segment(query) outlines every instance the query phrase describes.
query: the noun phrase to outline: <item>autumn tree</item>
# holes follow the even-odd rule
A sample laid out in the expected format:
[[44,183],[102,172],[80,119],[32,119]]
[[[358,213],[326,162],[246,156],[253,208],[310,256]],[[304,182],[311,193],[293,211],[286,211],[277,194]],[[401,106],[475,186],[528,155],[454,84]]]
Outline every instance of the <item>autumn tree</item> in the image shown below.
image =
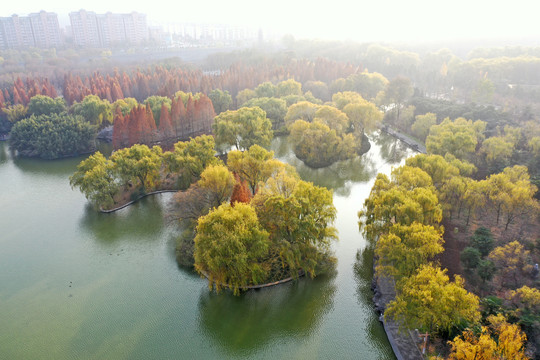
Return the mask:
[[420,266],[425,264],[436,255],[444,251],[442,235],[441,231],[432,226],[424,225],[414,221],[411,225],[394,224],[389,230],[388,234],[382,234],[376,244],[375,253],[379,259],[376,268],[377,274],[382,275],[393,276],[395,280],[405,277],[411,276]]
[[195,238],[195,270],[209,278],[209,287],[213,287],[218,291],[224,288],[230,288],[237,295],[243,287],[258,284],[265,280],[268,270],[264,265],[263,259],[267,255],[270,244],[268,234],[260,225],[255,211],[249,204],[236,203],[234,207],[227,203],[222,205],[205,216],[198,219],[197,234]]
[[[161,117],[161,112],[163,104],[169,110],[170,110],[172,102],[170,98],[162,96],[153,95],[145,99],[143,103],[145,105],[149,105],[152,112],[153,119],[159,121]],[[156,123],[156,127],[160,125],[159,123]]]
[[422,329],[432,333],[448,332],[452,328],[464,322],[475,324],[480,318],[479,307],[479,301],[476,295],[469,293],[463,288],[464,280],[457,274],[453,283],[446,274],[446,271],[429,264],[421,266],[415,274],[402,280],[398,285],[399,290],[395,299],[389,303],[385,312],[385,318],[393,318],[408,329]]
[[230,198],[235,184],[235,180],[233,174],[224,165],[208,165],[201,174],[201,177],[197,183],[198,187],[207,191],[210,201],[212,207],[217,207],[226,201]]
[[289,125],[293,124],[297,120],[303,120],[307,122],[312,122],[315,117],[315,114],[320,107],[321,106],[307,101],[303,101],[292,105],[288,109],[284,119],[286,124]]
[[526,335],[520,329],[518,325],[508,323],[504,316],[500,314],[498,316],[493,315],[488,318],[490,325],[481,327],[480,334],[476,334],[471,330],[467,329],[461,335],[454,338],[454,340],[449,342],[452,349],[448,359],[457,360],[492,359],[521,360],[529,359],[525,354]]
[[499,246],[492,250],[488,257],[489,259],[493,261],[500,275],[502,285],[515,288],[522,283],[524,276],[532,271],[532,266],[530,263],[530,251],[525,250],[524,246],[517,241],[513,241],[504,246]]
[[242,179],[235,173],[235,183],[232,192],[230,202],[232,207],[237,202],[245,203],[249,203],[252,197],[250,190],[248,188],[247,181]]

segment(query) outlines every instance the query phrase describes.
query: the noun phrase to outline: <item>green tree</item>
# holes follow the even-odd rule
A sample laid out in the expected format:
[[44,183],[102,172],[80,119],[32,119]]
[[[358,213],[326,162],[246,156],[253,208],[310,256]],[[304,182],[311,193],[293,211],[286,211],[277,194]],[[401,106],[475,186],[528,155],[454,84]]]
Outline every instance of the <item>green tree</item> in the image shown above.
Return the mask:
[[206,190],[210,198],[212,208],[213,207],[217,207],[227,200],[231,195],[235,182],[233,174],[223,165],[210,165],[201,173],[201,177],[197,184],[201,188]]
[[294,176],[296,173],[293,168],[273,159],[274,153],[267,150],[258,145],[254,145],[244,152],[234,150],[228,153],[227,162],[227,166],[235,173],[239,175],[241,179],[247,182],[253,195],[257,192],[258,186],[260,182],[264,182],[275,173],[285,168],[288,173]]
[[242,107],[244,103],[253,98],[257,97],[257,96],[254,90],[250,89],[245,89],[243,90],[238,92],[236,99],[237,107]]
[[416,137],[425,142],[426,138],[429,133],[431,126],[436,125],[437,118],[435,113],[427,113],[423,115],[418,115],[414,118],[416,119],[411,128],[412,132]]
[[508,165],[514,150],[514,145],[510,142],[506,141],[506,139],[502,137],[490,137],[483,142],[479,152],[484,156],[486,162],[489,166],[493,167],[498,170],[503,168]]
[[287,108],[285,100],[276,98],[253,98],[244,103],[244,106],[249,107],[258,107],[265,111],[267,118],[271,121],[273,129],[277,129],[284,125],[284,118],[287,112]]
[[389,303],[385,312],[385,318],[392,318],[399,322],[408,329],[422,329],[431,333],[446,332],[464,322],[475,323],[480,320],[479,301],[476,295],[467,292],[463,287],[464,281],[458,274],[453,282],[449,281],[446,271],[429,264],[421,266],[416,274],[401,281],[398,285],[399,291],[395,299]]
[[479,250],[482,257],[486,257],[494,248],[494,241],[493,236],[491,232],[488,228],[482,227],[478,227],[471,238],[471,246]]
[[113,124],[113,113],[111,104],[106,100],[102,100],[96,95],[88,95],[79,103],[75,103],[71,106],[70,111],[73,114],[82,116],[86,121],[93,125],[96,125],[98,128]]
[[211,100],[216,114],[220,115],[219,114],[230,109],[232,105],[232,98],[227,90],[223,91],[219,89],[215,89],[210,92],[208,96]]
[[120,178],[124,180],[124,183],[133,182],[138,182],[143,192],[154,186],[159,177],[159,172],[162,162],[162,151],[160,147],[155,146],[151,149],[144,145],[136,144],[129,148],[124,148],[116,151],[111,155],[110,159],[114,164]]
[[311,123],[301,120],[297,120],[290,128],[290,138],[293,144],[293,150],[296,156],[307,165],[314,168],[326,167],[337,161],[351,158],[355,156],[356,152],[356,143],[353,134],[338,135],[336,130],[317,120]]
[[254,89],[256,97],[275,97],[277,92],[277,90],[276,86],[272,84],[273,83],[267,81],[267,82],[262,83],[259,85]]
[[53,99],[47,96],[41,95],[36,95],[30,99],[28,106],[28,114],[37,116],[42,115],[58,114],[67,110],[67,105],[64,99],[60,97]]
[[314,122],[318,120],[320,122],[326,125],[331,129],[335,130],[337,135],[342,135],[349,129],[350,125],[349,119],[345,113],[334,107],[325,105],[318,108],[315,114]]
[[209,135],[202,135],[188,141],[175,143],[173,152],[165,152],[163,156],[166,169],[171,173],[180,175],[180,183],[178,184],[181,189],[187,189],[191,183],[198,180],[201,174],[208,165],[218,165],[222,163],[215,155],[215,145],[214,138]]
[[481,255],[480,251],[476,248],[472,247],[467,247],[461,252],[460,257],[461,261],[465,268],[470,271],[477,268],[479,266],[481,259]]
[[276,176],[269,178],[264,185],[253,199],[252,203],[256,210],[261,224],[270,234],[270,238],[280,258],[280,268],[287,268],[290,276],[297,277],[299,271],[303,270],[314,277],[321,266],[328,258],[331,241],[337,239],[336,235],[337,231],[332,225],[336,215],[336,210],[333,205],[332,192],[325,188],[316,186],[311,183],[300,181],[295,177],[288,175],[283,171]]
[[459,159],[463,159],[475,152],[477,144],[483,137],[483,133],[486,123],[479,120],[473,123],[471,120],[467,120],[463,118],[459,118],[454,121],[447,118],[441,124],[432,126],[426,139],[426,148],[428,153],[433,154],[438,154],[444,156],[449,153]]
[[89,152],[95,148],[95,144],[96,128],[86,122],[79,116],[74,116],[64,113],[57,114],[34,116],[34,115],[15,124],[11,130],[10,145],[22,155],[49,159],[53,159],[65,156],[72,156]]
[[253,145],[257,144],[263,147],[268,148],[273,137],[272,124],[263,110],[258,107],[243,107],[236,111],[227,111],[215,117],[213,126],[213,130],[215,135],[216,146],[221,147],[227,147],[234,146],[238,149],[247,149]]
[[276,88],[275,93],[277,97],[285,97],[290,95],[294,95],[301,96],[302,94],[302,84],[298,82],[293,79],[288,79],[277,84]]
[[414,91],[411,81],[407,78],[403,77],[396,77],[387,84],[385,91],[385,98],[387,104],[394,104],[396,110],[396,116],[395,123],[398,124],[400,123],[400,119],[401,109],[407,100],[413,95]]
[[361,139],[365,131],[373,131],[381,122],[383,118],[383,113],[372,103],[363,100],[360,102],[356,102],[348,104],[343,108],[343,111],[347,116],[349,118],[351,130],[357,139]]
[[153,115],[153,117],[156,123],[156,126],[159,126],[159,120],[161,116],[161,112],[162,104],[165,104],[168,110],[170,111],[171,109],[172,100],[170,98],[162,96],[158,96],[154,95],[149,97],[145,99],[143,103],[146,105],[149,104]]
[[128,114],[134,108],[139,104],[135,98],[122,98],[124,99],[119,99],[112,104],[112,110],[114,115],[119,108],[120,110],[124,116]]
[[99,151],[82,161],[77,167],[77,171],[70,177],[70,184],[72,188],[78,187],[88,200],[90,200],[96,207],[108,208],[115,203],[115,195],[119,192],[120,186],[115,175],[114,164],[109,160],[107,160]]
[[230,288],[235,294],[239,294],[241,288],[263,282],[266,278],[268,271],[263,261],[267,255],[270,244],[269,235],[260,225],[255,210],[250,205],[238,203],[233,207],[227,203],[222,205],[205,216],[199,218],[195,240],[195,269],[200,273],[208,277],[210,287],[214,287],[218,291],[224,287]]

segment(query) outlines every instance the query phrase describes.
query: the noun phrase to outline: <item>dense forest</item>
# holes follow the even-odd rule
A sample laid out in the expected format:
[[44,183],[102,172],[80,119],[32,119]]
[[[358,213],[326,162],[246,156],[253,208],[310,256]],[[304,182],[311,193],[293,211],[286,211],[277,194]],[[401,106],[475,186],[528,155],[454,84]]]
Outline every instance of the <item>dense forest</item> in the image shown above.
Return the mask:
[[[335,162],[360,156],[369,146],[369,134],[380,127],[405,134],[427,149],[387,175],[379,175],[360,213],[360,228],[371,244],[376,257],[376,277],[394,279],[396,296],[384,312],[385,318],[397,320],[405,329],[418,329],[431,335],[429,352],[453,359],[488,358],[526,359],[540,356],[540,300],[538,264],[540,260],[540,192],[540,49],[527,47],[479,48],[458,56],[448,49],[409,49],[370,44],[288,41],[275,51],[249,50],[211,56],[197,67],[173,59],[153,64],[111,64],[102,59],[78,68],[79,59],[68,53],[10,51],[3,54],[0,66],[0,134],[10,136],[10,145],[19,155],[53,158],[91,152],[98,132],[109,129],[114,151],[108,159],[98,152],[84,160],[70,179],[98,209],[113,209],[152,191],[179,190],[172,207],[185,230],[177,242],[177,260],[204,275],[217,290],[227,286],[235,293],[247,287],[305,273],[314,276],[332,264],[330,245],[335,236],[332,224],[335,216],[331,192],[301,180],[297,174],[267,151],[273,136],[289,134],[296,157],[312,168],[326,167]],[[214,238],[222,239],[220,248],[211,245]],[[232,249],[245,249],[230,256]]]

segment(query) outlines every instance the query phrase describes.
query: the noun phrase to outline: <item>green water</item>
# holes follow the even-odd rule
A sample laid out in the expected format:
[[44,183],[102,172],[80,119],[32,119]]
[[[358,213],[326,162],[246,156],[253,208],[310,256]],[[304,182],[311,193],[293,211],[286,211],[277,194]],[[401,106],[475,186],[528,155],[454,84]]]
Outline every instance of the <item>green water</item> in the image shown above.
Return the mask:
[[394,139],[381,135],[374,135],[370,152],[359,159],[341,163],[328,169],[310,170],[291,155],[286,139],[276,139],[273,144],[276,156],[295,165],[303,178],[334,189],[334,202],[339,211],[336,225],[339,231],[339,242],[334,246],[338,261],[335,273],[312,280],[306,279],[272,288],[248,292],[238,298],[226,293],[209,293],[206,281],[190,271],[177,267],[174,254],[175,228],[165,217],[171,193],[153,196],[114,214],[99,214],[89,207],[83,195],[70,188],[68,179],[82,158],[53,161],[13,158],[5,142],[0,145],[0,359],[219,359],[223,358],[302,359],[393,359],[392,351],[371,304],[371,254],[364,250],[365,243],[358,231],[356,214],[369,192],[377,172],[387,172],[411,153]]

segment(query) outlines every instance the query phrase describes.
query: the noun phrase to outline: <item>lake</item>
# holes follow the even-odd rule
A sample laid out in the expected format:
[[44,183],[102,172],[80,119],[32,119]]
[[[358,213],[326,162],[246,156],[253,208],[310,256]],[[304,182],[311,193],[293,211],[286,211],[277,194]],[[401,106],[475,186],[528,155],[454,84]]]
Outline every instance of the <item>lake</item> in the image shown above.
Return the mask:
[[292,154],[286,138],[276,138],[272,146],[278,158],[295,166],[303,179],[334,190],[334,203],[338,211],[336,224],[340,240],[333,246],[338,260],[335,273],[246,293],[236,298],[229,291],[218,294],[208,291],[207,281],[188,269],[180,268],[175,259],[176,224],[166,216],[171,193],[152,196],[113,214],[102,214],[95,211],[77,189],[72,190],[68,179],[84,157],[51,161],[13,158],[6,142],[0,142],[0,342],[0,359],[204,359],[236,358],[279,359],[393,359],[392,351],[371,301],[372,254],[358,230],[357,213],[369,193],[377,172],[387,173],[414,152],[399,141],[385,134],[376,133],[371,136],[372,147],[368,153],[354,160],[341,162],[325,169],[310,170]]

